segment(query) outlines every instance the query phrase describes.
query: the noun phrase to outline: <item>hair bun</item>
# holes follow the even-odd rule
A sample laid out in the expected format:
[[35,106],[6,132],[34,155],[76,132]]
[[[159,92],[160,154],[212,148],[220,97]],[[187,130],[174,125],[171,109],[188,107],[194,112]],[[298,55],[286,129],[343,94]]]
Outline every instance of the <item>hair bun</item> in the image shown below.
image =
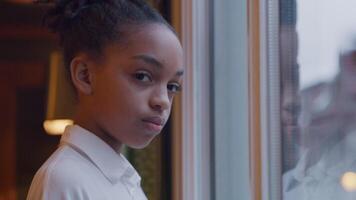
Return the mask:
[[44,19],[43,23],[54,32],[61,32],[66,27],[70,27],[71,22],[78,16],[79,16],[82,11],[90,7],[94,4],[98,4],[106,2],[102,0],[57,0],[53,1],[47,0],[39,0],[36,2],[41,3],[54,3],[54,7],[50,9]]

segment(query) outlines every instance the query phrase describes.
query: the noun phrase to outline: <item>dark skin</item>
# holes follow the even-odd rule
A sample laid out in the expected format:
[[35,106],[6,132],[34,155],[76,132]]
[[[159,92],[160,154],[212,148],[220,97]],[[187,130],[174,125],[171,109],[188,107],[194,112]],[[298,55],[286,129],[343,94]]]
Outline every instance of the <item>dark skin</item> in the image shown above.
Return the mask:
[[119,42],[108,45],[104,48],[100,59],[92,57],[85,53],[80,53],[71,61],[71,74],[73,83],[77,91],[79,100],[75,117],[75,123],[92,132],[112,147],[118,153],[123,145],[135,148],[142,148],[148,145],[155,136],[160,133],[170,114],[173,98],[179,90],[182,81],[183,67],[183,50],[177,37],[170,29],[163,25],[154,23],[136,27],[134,32],[130,33],[125,44]]

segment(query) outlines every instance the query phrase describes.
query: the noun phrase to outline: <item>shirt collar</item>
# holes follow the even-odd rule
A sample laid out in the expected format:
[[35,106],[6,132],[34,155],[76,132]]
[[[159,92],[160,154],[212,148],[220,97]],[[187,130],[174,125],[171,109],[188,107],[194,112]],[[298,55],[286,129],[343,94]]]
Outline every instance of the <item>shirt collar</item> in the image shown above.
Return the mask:
[[71,146],[77,151],[90,159],[90,160],[103,174],[112,184],[116,184],[120,179],[127,184],[133,187],[139,185],[141,179],[136,171],[123,155],[114,151],[111,147],[98,137],[94,134],[83,128],[77,125],[72,125],[66,127],[65,131],[61,138],[61,146],[66,144]]

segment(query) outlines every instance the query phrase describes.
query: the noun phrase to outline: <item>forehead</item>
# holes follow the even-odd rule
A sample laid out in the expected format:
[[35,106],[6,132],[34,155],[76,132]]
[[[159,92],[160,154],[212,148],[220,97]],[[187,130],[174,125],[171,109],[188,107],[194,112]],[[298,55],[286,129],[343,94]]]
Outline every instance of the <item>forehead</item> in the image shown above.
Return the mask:
[[176,53],[182,53],[182,48],[180,43],[177,37],[173,31],[164,25],[154,23],[153,24],[130,26],[125,29],[122,35],[122,39],[118,42],[114,42],[108,45],[110,51],[118,51],[115,53],[131,53],[139,51],[149,51],[153,52],[161,50],[163,47],[167,51],[172,50],[176,50]]
[[162,24],[153,23],[153,24],[130,26],[122,33],[123,39],[112,43],[107,46],[104,51],[104,54],[109,55],[114,55],[117,57],[121,57],[134,56],[138,54],[149,54],[162,59],[169,57],[178,57],[182,60],[183,52],[180,42],[177,37],[173,31],[166,26]]

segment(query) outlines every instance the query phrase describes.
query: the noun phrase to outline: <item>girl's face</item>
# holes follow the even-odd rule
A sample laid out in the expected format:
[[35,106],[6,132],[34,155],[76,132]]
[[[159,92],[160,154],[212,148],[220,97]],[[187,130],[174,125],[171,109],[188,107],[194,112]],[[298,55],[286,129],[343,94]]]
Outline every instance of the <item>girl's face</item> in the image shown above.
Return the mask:
[[183,70],[183,52],[179,41],[175,35],[165,26],[158,24],[151,24],[138,29],[138,31],[131,34],[128,40],[125,44],[113,44],[106,47],[103,52],[103,59],[96,64],[92,82],[92,94],[88,96],[87,100],[90,111],[95,134],[102,135],[112,141],[106,141],[112,144],[125,144],[131,147],[138,148],[145,147],[156,135],[160,133],[170,114],[173,98],[179,90],[181,86]]

